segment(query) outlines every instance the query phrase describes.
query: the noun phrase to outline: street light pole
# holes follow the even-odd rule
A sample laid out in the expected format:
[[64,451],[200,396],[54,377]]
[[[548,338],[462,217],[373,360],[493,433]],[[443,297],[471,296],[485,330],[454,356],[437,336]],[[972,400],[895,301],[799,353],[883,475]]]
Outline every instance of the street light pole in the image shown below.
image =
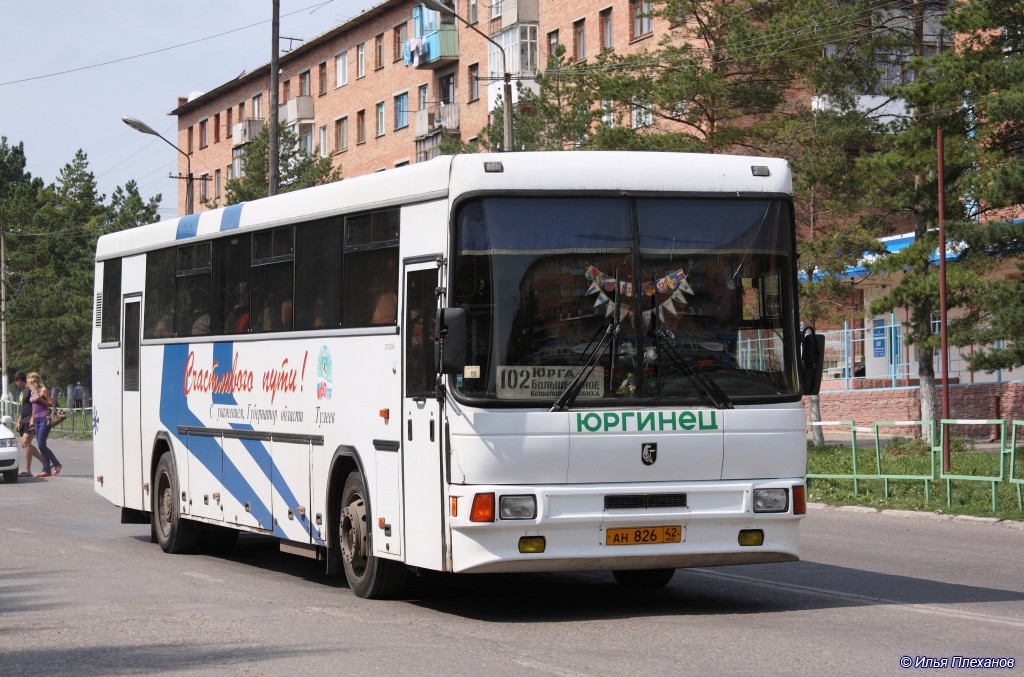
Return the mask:
[[445,5],[439,0],[421,0],[422,4],[431,10],[454,17],[493,45],[498,48],[502,63],[503,77],[503,150],[510,153],[513,149],[512,100],[511,75],[507,67],[505,52],[501,45],[455,12],[453,8]]
[[190,158],[188,154],[143,122],[135,118],[123,115],[122,119],[125,124],[141,133],[156,136],[161,139],[184,156],[186,160],[187,171],[186,180],[186,215],[193,214],[194,190],[194,179],[190,165]]

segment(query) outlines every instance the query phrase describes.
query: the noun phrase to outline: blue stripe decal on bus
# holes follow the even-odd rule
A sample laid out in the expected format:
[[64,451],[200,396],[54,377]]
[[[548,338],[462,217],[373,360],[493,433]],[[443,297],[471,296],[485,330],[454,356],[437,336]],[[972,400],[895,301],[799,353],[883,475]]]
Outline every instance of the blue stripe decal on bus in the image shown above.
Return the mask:
[[176,240],[191,238],[196,236],[198,229],[199,214],[191,214],[180,218],[177,225]]
[[[183,447],[215,477],[220,477],[224,489],[243,505],[248,501],[250,512],[264,529],[272,529],[275,536],[287,538],[283,530],[274,523],[271,507],[265,504],[257,492],[242,473],[223,452],[217,437],[185,436],[177,434],[178,426],[206,427],[204,423],[189,409],[182,381],[190,349],[189,344],[164,345],[162,388],[160,403],[160,419],[166,429],[181,443]],[[270,454],[262,442],[255,440],[241,440],[243,446],[253,459],[262,474],[288,503],[297,506],[297,500],[274,466]],[[231,370],[233,344],[229,342],[214,344],[215,361]],[[215,404],[236,404],[232,394],[214,394]],[[325,544],[319,533],[312,533],[313,528],[307,517],[303,528],[320,544]],[[231,427],[242,430],[253,430],[247,423]]]
[[[272,456],[260,440],[242,440],[243,445],[271,481],[272,486],[288,505],[297,506],[299,501],[285,481],[278,467],[274,464]],[[223,379],[233,370],[234,358],[234,342],[216,342],[213,347],[213,361],[216,366],[212,370],[217,380]],[[214,404],[237,406],[237,402],[232,392],[214,392],[211,397]],[[306,516],[303,525],[307,533],[318,541],[322,541],[318,531],[314,534],[315,528]],[[250,424],[228,423],[232,429],[243,430],[255,430]],[[283,530],[280,534],[275,524],[275,534],[284,537]],[[225,459],[225,485],[227,485],[226,472],[227,459]]]
[[244,203],[240,203],[226,207],[223,212],[220,227],[220,231],[225,231],[235,229],[239,227],[240,219],[240,213]]

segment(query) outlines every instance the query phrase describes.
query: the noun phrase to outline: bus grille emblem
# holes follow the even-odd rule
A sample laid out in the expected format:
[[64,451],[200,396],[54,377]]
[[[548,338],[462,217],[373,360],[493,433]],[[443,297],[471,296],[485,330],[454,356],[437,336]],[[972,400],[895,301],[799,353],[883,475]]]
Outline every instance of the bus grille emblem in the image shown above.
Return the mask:
[[657,443],[643,443],[641,449],[641,459],[644,464],[649,466],[654,464],[657,459]]

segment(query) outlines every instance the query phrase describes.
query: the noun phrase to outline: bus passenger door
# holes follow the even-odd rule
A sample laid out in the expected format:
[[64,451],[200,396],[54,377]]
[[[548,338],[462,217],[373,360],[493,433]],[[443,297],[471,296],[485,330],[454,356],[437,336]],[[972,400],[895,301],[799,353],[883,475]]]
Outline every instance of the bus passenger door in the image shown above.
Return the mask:
[[438,286],[439,270],[435,256],[417,258],[415,263],[406,260],[404,282],[405,286],[402,325],[403,364],[404,368],[402,427],[404,505],[407,564],[443,570],[444,554],[443,507],[444,497],[442,446],[443,433],[439,404],[435,397],[436,376],[434,369],[434,317],[437,306],[436,290]]
[[136,296],[123,299],[122,315],[123,319],[122,336],[122,416],[124,507],[136,509],[145,509],[144,485],[142,462],[141,433],[140,355],[141,325],[141,297]]

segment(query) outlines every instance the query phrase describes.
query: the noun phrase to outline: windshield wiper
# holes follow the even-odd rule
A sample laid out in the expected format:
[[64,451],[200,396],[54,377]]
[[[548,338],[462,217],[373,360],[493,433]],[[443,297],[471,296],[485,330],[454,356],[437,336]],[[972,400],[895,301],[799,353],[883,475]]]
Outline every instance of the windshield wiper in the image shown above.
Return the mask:
[[700,369],[695,367],[690,361],[678,352],[672,344],[669,333],[665,329],[657,328],[652,331],[655,343],[667,353],[678,369],[689,376],[699,385],[713,405],[718,409],[733,409],[734,406],[726,393]]
[[617,321],[608,324],[603,335],[577,375],[569,384],[549,411],[554,412],[563,411],[569,408],[581,391],[586,381],[600,357],[604,354],[606,348],[619,333],[621,326]]

